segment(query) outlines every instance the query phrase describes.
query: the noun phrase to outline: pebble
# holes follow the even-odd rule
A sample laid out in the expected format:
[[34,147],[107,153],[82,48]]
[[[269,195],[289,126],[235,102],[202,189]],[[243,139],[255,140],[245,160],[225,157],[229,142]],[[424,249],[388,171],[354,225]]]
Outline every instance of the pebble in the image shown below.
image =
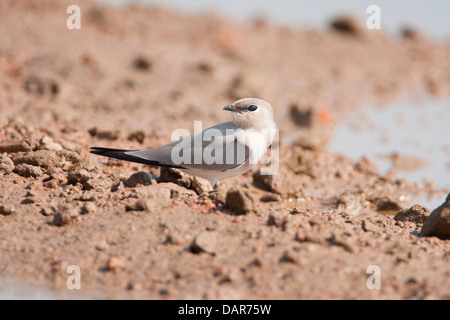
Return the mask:
[[81,209],[81,214],[89,214],[95,212],[97,208],[95,204],[92,202],[86,202]]
[[153,184],[154,182],[151,175],[149,173],[140,171],[142,172],[133,173],[128,179],[123,179],[122,181],[125,187],[129,188],[133,188],[139,186],[137,185],[142,185],[147,186]]
[[254,201],[249,191],[240,187],[239,189],[232,189],[227,192],[226,199],[226,207],[230,208],[235,214],[246,214],[250,212],[255,210],[255,206]]
[[39,142],[39,145],[40,149],[50,150],[54,151],[58,151],[63,149],[61,145],[55,142],[49,137],[48,136],[43,136]]
[[10,215],[14,213],[15,211],[15,210],[14,206],[10,205],[1,205],[0,208],[0,214],[3,215]]
[[69,171],[67,179],[67,182],[70,184],[76,185],[78,183],[83,184],[87,182],[91,177],[90,173],[85,169],[77,169]]
[[28,178],[33,177],[33,178],[37,178],[43,175],[43,171],[39,167],[23,163],[17,165],[13,170],[14,173],[16,173],[21,176]]
[[217,243],[216,243],[218,236],[216,232],[208,231],[203,231],[196,236],[192,242],[190,246],[190,251],[194,253],[200,253],[204,252],[212,254],[215,254],[216,250],[216,247]]
[[54,215],[54,219],[53,221],[54,225],[59,226],[63,226],[71,222],[79,216],[79,213],[76,207],[59,206],[56,210]]
[[118,269],[122,267],[123,267],[123,261],[117,257],[114,256],[109,258],[106,264],[106,270],[109,271],[113,271]]

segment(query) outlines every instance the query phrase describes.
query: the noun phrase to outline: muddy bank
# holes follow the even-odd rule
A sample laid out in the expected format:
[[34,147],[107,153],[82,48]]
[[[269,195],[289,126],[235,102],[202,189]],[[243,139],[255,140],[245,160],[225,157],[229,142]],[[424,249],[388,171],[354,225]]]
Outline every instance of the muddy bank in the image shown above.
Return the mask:
[[[450,257],[447,220],[448,204],[439,209],[413,205],[412,200],[419,193],[436,192],[431,183],[414,183],[388,175],[381,175],[370,159],[351,160],[327,150],[328,137],[353,109],[406,96],[448,95],[450,43],[438,44],[421,37],[390,38],[381,33],[372,33],[356,25],[344,30],[340,27],[321,33],[314,30],[294,30],[260,21],[237,25],[214,16],[185,16],[162,9],[125,8],[120,10],[82,1],[83,29],[72,32],[65,27],[66,6],[50,1],[4,2],[0,5],[1,25],[8,32],[1,35],[0,65],[0,276],[29,283],[67,295],[67,266],[80,266],[82,288],[74,294],[86,297],[173,299],[228,298],[232,299],[367,298],[419,299],[450,298],[447,267]],[[169,142],[172,131],[180,127],[193,131],[193,120],[203,120],[203,127],[230,120],[222,107],[247,95],[269,100],[275,109],[280,130],[278,174],[264,177],[259,166],[243,176],[221,181],[218,193],[197,179],[171,171],[96,157],[87,153],[90,146],[137,148],[156,146]],[[366,288],[368,266],[378,265],[382,273],[382,289],[373,291]]]

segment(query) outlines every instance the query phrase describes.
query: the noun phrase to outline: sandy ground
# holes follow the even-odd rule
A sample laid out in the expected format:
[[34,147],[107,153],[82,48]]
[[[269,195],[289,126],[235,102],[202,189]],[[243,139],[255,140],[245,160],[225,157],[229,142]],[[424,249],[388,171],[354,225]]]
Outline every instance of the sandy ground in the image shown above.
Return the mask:
[[[399,38],[391,38],[380,32],[367,30],[351,20],[343,20],[328,31],[294,30],[255,20],[244,24],[223,20],[214,15],[186,16],[160,9],[127,8],[117,10],[81,0],[82,30],[66,29],[66,3],[51,1],[1,1],[0,10],[0,76],[0,277],[4,293],[18,286],[42,290],[44,297],[74,298],[237,299],[450,299],[450,217],[450,201],[430,215],[433,208],[411,207],[417,194],[441,194],[450,190],[435,190],[432,183],[414,183],[379,174],[370,159],[355,161],[327,151],[327,143],[335,127],[357,108],[407,97],[420,99],[427,95],[446,96],[450,90],[450,43],[434,43],[411,29]],[[279,170],[275,176],[261,176],[259,166],[243,176],[221,181],[218,194],[210,193],[208,187],[191,177],[142,165],[108,160],[88,154],[89,147],[140,148],[170,143],[170,134],[179,127],[193,131],[193,121],[203,120],[203,128],[231,119],[222,108],[237,99],[252,96],[266,99],[274,106],[279,129]],[[81,271],[81,289],[67,289],[68,267],[75,264]],[[381,289],[368,289],[367,282],[373,283],[368,266],[379,268]]]

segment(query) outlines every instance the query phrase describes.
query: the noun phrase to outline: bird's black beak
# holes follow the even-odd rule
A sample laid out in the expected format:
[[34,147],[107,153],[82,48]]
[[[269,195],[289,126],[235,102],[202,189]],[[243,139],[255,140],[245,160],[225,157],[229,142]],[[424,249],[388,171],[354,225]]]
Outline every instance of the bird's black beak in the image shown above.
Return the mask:
[[238,111],[233,105],[228,105],[224,107],[223,110],[235,112]]

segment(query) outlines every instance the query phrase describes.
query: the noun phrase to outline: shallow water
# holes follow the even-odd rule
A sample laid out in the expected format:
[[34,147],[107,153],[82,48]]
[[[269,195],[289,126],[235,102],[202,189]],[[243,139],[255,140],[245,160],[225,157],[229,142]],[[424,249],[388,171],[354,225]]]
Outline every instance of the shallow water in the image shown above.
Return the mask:
[[[348,121],[336,129],[331,139],[329,147],[332,152],[343,154],[356,160],[364,156],[376,163],[380,173],[386,174],[389,170],[394,170],[395,177],[407,179],[414,182],[424,182],[425,179],[436,184],[437,189],[448,188],[450,184],[450,99],[436,100],[429,99],[421,103],[404,101],[394,103],[384,107],[375,107],[365,108],[354,112]],[[428,199],[424,196],[413,201],[424,205],[431,209],[441,204],[445,199],[445,195],[434,199]]]

